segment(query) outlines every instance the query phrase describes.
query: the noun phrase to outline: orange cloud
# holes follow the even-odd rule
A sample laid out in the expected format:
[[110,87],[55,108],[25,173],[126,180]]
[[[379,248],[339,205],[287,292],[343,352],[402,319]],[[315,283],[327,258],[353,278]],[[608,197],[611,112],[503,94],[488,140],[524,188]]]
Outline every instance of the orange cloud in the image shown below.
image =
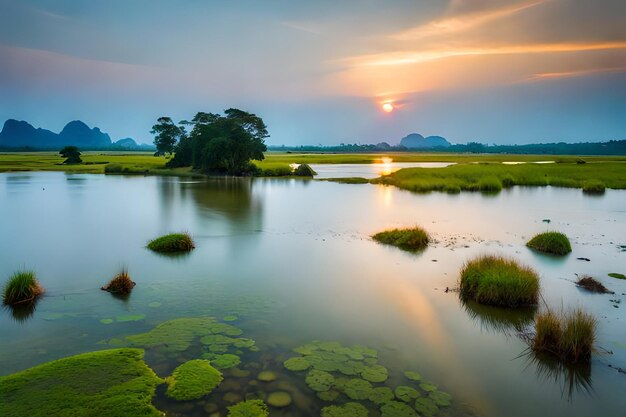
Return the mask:
[[522,81],[525,82],[530,82],[554,79],[565,78],[569,78],[585,76],[597,74],[610,73],[617,73],[626,72],[626,67],[619,67],[615,68],[599,68],[583,70],[569,71],[560,72],[538,73]]

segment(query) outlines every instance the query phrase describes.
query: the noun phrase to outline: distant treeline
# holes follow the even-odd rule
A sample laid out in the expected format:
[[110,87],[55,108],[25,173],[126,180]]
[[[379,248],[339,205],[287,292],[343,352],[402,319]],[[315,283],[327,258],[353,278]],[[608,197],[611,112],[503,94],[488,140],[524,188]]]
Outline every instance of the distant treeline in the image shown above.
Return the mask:
[[563,155],[626,155],[626,140],[613,140],[606,142],[564,143],[565,142],[555,143],[516,145],[488,145],[476,142],[470,142],[466,144],[457,144],[446,147],[416,148],[407,148],[400,145],[392,146],[385,143],[377,144],[342,144],[334,146],[268,146],[268,150],[272,151],[293,152],[359,153],[382,152],[430,152],[453,153],[530,154]]

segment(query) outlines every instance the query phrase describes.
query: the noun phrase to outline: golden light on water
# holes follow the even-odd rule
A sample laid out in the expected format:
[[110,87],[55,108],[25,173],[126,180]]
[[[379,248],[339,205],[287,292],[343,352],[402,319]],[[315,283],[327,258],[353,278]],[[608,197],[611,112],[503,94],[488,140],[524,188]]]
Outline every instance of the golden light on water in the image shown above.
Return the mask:
[[383,157],[382,159],[381,157],[381,166],[379,172],[380,175],[388,175],[392,173],[392,162],[393,162],[392,158],[387,157]]

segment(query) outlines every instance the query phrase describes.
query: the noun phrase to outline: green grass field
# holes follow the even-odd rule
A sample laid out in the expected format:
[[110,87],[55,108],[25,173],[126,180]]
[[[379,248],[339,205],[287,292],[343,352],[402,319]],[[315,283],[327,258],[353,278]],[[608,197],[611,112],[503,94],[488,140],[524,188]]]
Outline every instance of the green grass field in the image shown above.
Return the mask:
[[[626,156],[583,157],[584,164],[577,163],[581,158],[576,156],[485,154],[407,153],[355,154],[303,154],[280,152],[267,152],[265,160],[256,162],[260,169],[277,172],[287,172],[291,163],[324,164],[380,163],[383,158],[389,158],[395,162],[454,162],[458,165],[442,168],[407,168],[385,177],[374,180],[370,182],[391,185],[417,192],[440,191],[452,192],[467,191],[495,191],[499,188],[517,185],[543,186],[548,185],[581,188],[590,183],[601,184],[614,189],[626,189]],[[76,165],[63,165],[63,158],[53,152],[35,152],[31,153],[0,153],[0,172],[18,171],[58,171],[82,173],[104,173],[106,165],[115,166],[122,173],[158,175],[196,175],[188,168],[166,169],[166,157],[154,157],[150,152],[84,152],[82,156],[84,163]],[[507,165],[500,162],[526,162],[525,164]],[[533,164],[539,161],[556,161],[550,164]],[[368,180],[352,179],[364,184]]]

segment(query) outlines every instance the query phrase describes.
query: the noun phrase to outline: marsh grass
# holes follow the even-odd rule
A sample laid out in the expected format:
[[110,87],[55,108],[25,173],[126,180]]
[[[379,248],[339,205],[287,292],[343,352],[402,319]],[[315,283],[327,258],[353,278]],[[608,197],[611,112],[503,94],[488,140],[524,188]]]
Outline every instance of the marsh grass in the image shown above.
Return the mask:
[[188,252],[194,249],[195,247],[194,241],[188,233],[172,233],[156,238],[148,243],[147,248],[153,251],[161,253],[167,253]]
[[338,178],[329,178],[319,179],[323,181],[324,181],[340,183],[345,184],[367,184],[370,182],[368,179],[360,177],[340,177]]
[[424,229],[416,226],[416,227],[404,229],[394,229],[377,233],[372,236],[373,239],[381,243],[395,246],[406,251],[414,252],[424,250],[428,245],[430,241],[430,237]]
[[549,309],[535,316],[535,330],[531,346],[533,351],[546,353],[550,354],[567,363],[585,363],[590,362],[596,338],[597,321],[593,316],[579,308],[568,311],[562,311],[557,313]]
[[535,235],[526,245],[526,246],[537,251],[557,255],[566,255],[572,251],[570,242],[566,235],[558,232],[546,232]]
[[489,193],[496,193],[501,191],[503,186],[501,180],[494,176],[488,176],[480,179],[477,184],[478,191]]
[[460,281],[460,294],[462,299],[473,300],[482,304],[503,307],[514,307],[531,306],[537,304],[539,292],[539,277],[533,269],[519,264],[515,260],[499,256],[485,255],[477,258],[466,263],[461,272]]
[[130,277],[127,270],[124,268],[107,284],[100,289],[107,291],[114,294],[123,296],[130,294],[130,293],[136,284]]
[[606,186],[605,185],[602,181],[596,180],[589,180],[584,183],[582,189],[584,193],[589,194],[604,194]]
[[39,283],[33,271],[21,271],[13,274],[9,279],[3,290],[3,304],[10,306],[16,306],[22,304],[29,303],[34,301],[43,294],[44,290]]
[[609,290],[601,283],[592,277],[585,275],[580,278],[576,283],[576,285],[587,290],[591,292],[600,293],[608,293],[613,294],[613,292]]
[[294,175],[302,177],[312,177],[318,174],[308,165],[309,164],[303,163],[298,166],[294,171]]

